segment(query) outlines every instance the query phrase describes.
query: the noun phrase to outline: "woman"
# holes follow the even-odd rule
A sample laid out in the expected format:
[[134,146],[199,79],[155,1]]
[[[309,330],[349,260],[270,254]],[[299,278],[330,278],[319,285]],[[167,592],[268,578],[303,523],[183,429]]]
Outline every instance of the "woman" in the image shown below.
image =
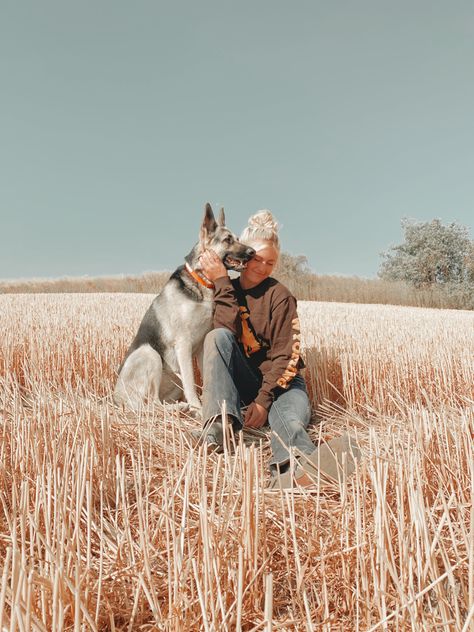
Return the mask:
[[[204,274],[215,285],[213,330],[207,335],[204,344],[203,377],[203,396],[202,401],[204,430],[200,438],[216,450],[223,449],[224,437],[221,415],[223,401],[234,429],[259,428],[268,422],[272,430],[271,440],[272,456],[270,465],[275,476],[274,485],[288,487],[294,485],[309,486],[321,474],[337,480],[338,471],[348,473],[354,468],[352,453],[354,449],[347,436],[316,448],[306,430],[310,420],[311,408],[304,380],[299,371],[304,366],[300,353],[300,332],[296,300],[285,286],[270,276],[278,260],[280,249],[277,224],[270,211],[260,211],[251,217],[240,238],[242,242],[255,249],[256,254],[241,273],[240,278],[231,280],[221,260],[211,251],[205,251],[200,259]],[[294,472],[289,472],[290,448],[294,451],[297,466]],[[344,451],[344,471],[340,466]],[[241,404],[248,405],[243,415]]]

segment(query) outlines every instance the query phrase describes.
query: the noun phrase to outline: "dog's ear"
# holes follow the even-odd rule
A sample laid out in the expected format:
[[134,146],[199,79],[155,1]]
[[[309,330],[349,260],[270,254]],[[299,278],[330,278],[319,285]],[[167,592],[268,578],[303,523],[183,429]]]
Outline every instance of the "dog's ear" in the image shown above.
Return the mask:
[[207,244],[209,240],[209,236],[215,232],[217,228],[217,224],[213,213],[211,205],[207,203],[205,208],[205,212],[200,232],[200,242],[203,249],[206,248]]
[[225,208],[221,207],[217,223],[220,226],[225,226],[225,214],[224,209]]

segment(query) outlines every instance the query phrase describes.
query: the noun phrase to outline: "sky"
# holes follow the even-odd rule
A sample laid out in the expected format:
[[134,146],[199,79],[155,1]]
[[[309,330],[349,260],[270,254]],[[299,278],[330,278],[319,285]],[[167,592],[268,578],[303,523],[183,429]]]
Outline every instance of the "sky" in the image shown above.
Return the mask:
[[126,274],[176,268],[196,241],[206,202],[225,207],[228,227],[240,234],[249,216],[261,208],[271,209],[281,225],[282,250],[305,257],[316,273],[375,277],[381,261],[380,253],[403,240],[400,219],[456,221],[472,229],[474,214],[474,7],[472,1],[297,0],[183,1],[63,0],[1,0],[0,13],[0,279]]

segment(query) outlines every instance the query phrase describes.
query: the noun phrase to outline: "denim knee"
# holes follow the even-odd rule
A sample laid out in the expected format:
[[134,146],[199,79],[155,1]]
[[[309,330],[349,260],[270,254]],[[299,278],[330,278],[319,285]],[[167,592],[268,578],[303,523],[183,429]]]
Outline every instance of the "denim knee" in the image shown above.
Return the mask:
[[231,348],[236,339],[233,333],[229,329],[221,327],[211,330],[206,336],[204,342],[204,352],[210,347],[214,346],[221,350]]
[[293,445],[302,432],[306,432],[307,425],[304,420],[297,418],[292,418],[288,416],[287,418],[280,416],[280,411],[276,411],[278,416],[277,421],[273,415],[272,418],[269,422],[270,428],[280,436],[285,438],[289,446]]

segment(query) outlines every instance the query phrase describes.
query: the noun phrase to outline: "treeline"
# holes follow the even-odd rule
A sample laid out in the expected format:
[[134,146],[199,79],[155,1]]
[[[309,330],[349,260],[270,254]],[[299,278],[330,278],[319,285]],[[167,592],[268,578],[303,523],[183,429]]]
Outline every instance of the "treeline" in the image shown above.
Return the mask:
[[409,306],[449,309],[463,309],[470,310],[474,309],[474,295],[467,288],[456,286],[436,286],[417,288],[403,281],[389,281],[381,279],[368,279],[356,277],[348,277],[328,275],[317,275],[313,273],[298,274],[294,276],[282,272],[276,275],[292,292],[299,300],[312,300],[332,302],[375,304],[385,304]]
[[[287,286],[299,300],[312,300],[333,302],[372,303],[455,309],[474,309],[474,297],[456,288],[452,290],[445,287],[416,288],[406,282],[331,275],[318,275],[306,270],[302,270],[300,265],[301,257],[294,257],[286,253],[282,253],[282,263],[273,275]],[[116,292],[157,294],[169,278],[170,272],[150,272],[145,274],[135,276],[81,277],[0,282],[0,293],[99,293]]]
[[323,275],[315,274],[309,269],[306,256],[294,256],[288,253],[282,253],[274,276],[287,286],[299,300],[310,300],[372,304],[385,304],[450,309],[474,310],[474,286],[469,277],[458,281],[450,279],[443,282],[421,283],[403,279],[402,275],[391,277],[380,272],[378,279],[368,279],[355,276]]
[[391,247],[388,251],[381,253],[382,261],[377,279],[371,280],[354,277],[326,276],[316,275],[309,270],[305,256],[291,256],[283,252],[275,275],[293,291],[298,298],[312,300],[369,303],[374,303],[474,310],[474,243],[470,238],[469,229],[455,222],[444,226],[438,218],[424,223],[404,218],[402,222],[405,242]]
[[[470,310],[474,310],[474,243],[470,238],[468,228],[455,223],[444,225],[437,218],[427,223],[404,219],[402,223],[405,239],[403,243],[392,247],[383,254],[378,279],[316,274],[309,269],[307,257],[303,255],[296,256],[282,252],[273,275],[286,285],[298,299],[334,302],[369,303]],[[88,278],[35,279],[24,281],[0,281],[0,293],[73,293],[123,292],[158,293],[169,277],[170,272],[150,272],[136,276],[115,276]]]

